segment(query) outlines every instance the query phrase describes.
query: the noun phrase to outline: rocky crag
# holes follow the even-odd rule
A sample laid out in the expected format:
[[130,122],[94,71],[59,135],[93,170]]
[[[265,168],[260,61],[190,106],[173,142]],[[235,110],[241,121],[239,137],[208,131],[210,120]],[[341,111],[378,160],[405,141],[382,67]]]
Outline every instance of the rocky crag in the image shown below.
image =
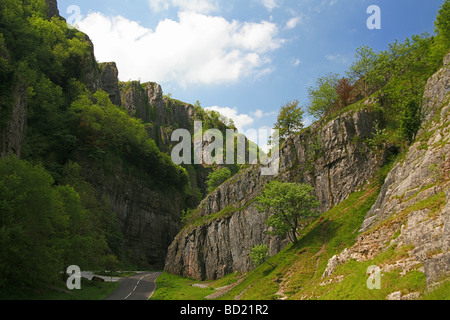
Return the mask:
[[[257,212],[253,202],[264,185],[273,178],[285,181],[307,182],[314,186],[316,194],[321,203],[320,211],[324,212],[343,201],[353,192],[374,176],[389,156],[397,150],[388,146],[372,149],[367,142],[373,137],[377,122],[381,120],[378,113],[372,110],[369,99],[363,108],[355,112],[348,112],[325,124],[318,123],[299,135],[291,138],[281,147],[280,174],[272,177],[262,177],[258,168],[248,169],[222,185],[201,203],[196,213],[198,219],[179,234],[169,249],[165,270],[172,273],[196,279],[217,279],[235,271],[246,272],[254,268],[248,256],[252,247],[263,243],[270,246],[271,254],[275,254],[286,245],[286,240],[266,235],[265,215]],[[365,261],[370,260],[393,245],[410,247],[409,257],[381,267],[383,271],[401,267],[403,273],[419,268],[425,273],[429,286],[449,276],[450,269],[449,233],[449,175],[450,169],[449,128],[450,54],[444,59],[444,67],[428,80],[425,90],[424,98],[425,122],[417,137],[417,142],[411,146],[405,157],[398,161],[387,177],[376,203],[366,216],[355,245],[330,259],[322,278],[329,279],[337,266],[350,260]]]
[[[362,262],[372,259],[392,246],[409,248],[407,255],[401,259],[379,266],[382,272],[400,268],[403,275],[412,270],[418,270],[425,274],[428,286],[432,287],[450,276],[450,144],[450,54],[444,59],[444,67],[431,77],[426,85],[424,97],[426,114],[426,120],[416,140],[404,158],[400,160],[388,175],[377,201],[367,215],[362,225],[356,244],[330,259],[323,278],[332,277],[336,267],[351,260]],[[393,292],[388,299],[402,299],[402,292]]]
[[261,176],[261,171],[259,167],[248,168],[222,185],[202,201],[195,214],[202,223],[188,226],[177,236],[169,249],[165,268],[168,272],[196,279],[216,279],[235,271],[246,272],[254,268],[248,255],[251,248],[262,243],[269,245],[271,254],[276,254],[287,244],[287,240],[267,235],[268,228],[265,224],[266,216],[257,212],[254,201],[266,183],[273,179],[280,179],[284,181],[307,182],[315,187],[316,194],[321,203],[320,211],[324,212],[344,200],[353,192],[365,183],[382,166],[388,149],[384,148],[370,153],[366,140],[373,136],[375,124],[379,120],[380,114],[369,107],[362,110],[346,113],[324,125],[317,123],[300,134],[290,138],[282,145],[280,152],[280,170],[277,176]]
[[[180,229],[180,219],[185,200],[183,192],[178,191],[168,194],[151,185],[144,177],[131,176],[122,166],[120,162],[110,164],[108,170],[102,168],[93,160],[80,154],[75,154],[73,160],[81,165],[83,178],[95,187],[98,197],[106,200],[111,206],[117,217],[117,223],[123,234],[123,251],[130,261],[144,267],[152,266],[162,268],[165,260],[167,249]],[[94,55],[93,44],[86,34],[84,39],[88,46],[85,58],[79,66],[81,71],[79,80],[92,92],[102,89],[108,93],[112,103],[118,106],[124,106],[131,112],[131,105],[128,97],[119,85],[119,70],[114,62],[97,63]],[[0,158],[13,153],[20,157],[27,134],[27,84],[18,79],[14,84],[8,94],[11,101],[11,110],[0,131]],[[153,132],[153,128],[160,127],[161,139],[170,140],[171,129],[166,129],[165,126],[177,122],[182,126],[189,126],[189,107],[173,106],[163,100],[161,87],[156,84],[146,84],[147,94],[145,102],[137,105],[140,111],[132,115],[142,118],[144,122],[151,119],[152,110],[156,111],[156,120],[148,125],[149,130]],[[47,8],[46,12],[48,19],[60,18],[56,0],[46,0]],[[0,57],[9,62],[10,54],[0,38]],[[144,110],[149,113],[139,113]]]

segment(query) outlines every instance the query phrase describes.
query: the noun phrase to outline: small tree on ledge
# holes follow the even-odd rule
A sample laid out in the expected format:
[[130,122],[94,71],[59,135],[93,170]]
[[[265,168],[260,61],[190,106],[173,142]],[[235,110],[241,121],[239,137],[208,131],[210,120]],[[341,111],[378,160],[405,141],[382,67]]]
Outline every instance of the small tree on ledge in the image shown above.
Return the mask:
[[302,220],[308,219],[318,216],[317,209],[320,203],[313,194],[314,188],[308,184],[285,183],[275,180],[268,183],[261,195],[257,199],[256,208],[261,213],[267,213],[270,215],[266,222],[268,226],[273,227],[274,231],[269,232],[272,234],[283,237],[287,236],[294,245],[298,242],[298,229]]

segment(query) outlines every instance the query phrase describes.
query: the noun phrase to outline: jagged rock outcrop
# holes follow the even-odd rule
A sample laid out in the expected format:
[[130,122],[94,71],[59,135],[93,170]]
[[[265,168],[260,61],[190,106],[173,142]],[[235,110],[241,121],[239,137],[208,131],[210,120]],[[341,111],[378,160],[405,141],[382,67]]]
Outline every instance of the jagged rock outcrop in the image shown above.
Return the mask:
[[47,8],[47,15],[48,19],[50,19],[55,16],[57,17],[59,16],[59,12],[57,2],[57,0],[46,0]]
[[11,116],[5,127],[1,133],[0,140],[0,158],[12,153],[20,157],[21,153],[22,145],[26,135],[27,113],[27,95],[26,93],[27,87],[25,83],[20,83],[13,89],[13,99],[14,101]]
[[100,88],[109,94],[110,99],[112,103],[118,106],[121,106],[121,97],[120,93],[119,86],[118,70],[115,62],[109,62],[105,63],[100,63],[99,66],[101,71],[100,74]]
[[[269,245],[272,254],[279,252],[288,242],[284,239],[267,236],[266,216],[257,212],[254,201],[268,181],[275,179],[286,181],[307,182],[314,186],[321,203],[320,211],[325,211],[344,200],[359,187],[363,185],[381,166],[385,157],[384,150],[370,153],[364,139],[372,137],[375,122],[379,120],[379,114],[368,109],[344,114],[324,125],[316,124],[299,135],[289,138],[280,150],[280,173],[276,176],[261,176],[260,167],[248,168],[222,185],[201,203],[196,214],[207,221],[196,227],[186,227],[175,239],[169,249],[165,268],[168,272],[196,279],[216,279],[235,271],[247,272],[253,268],[249,255],[251,248],[262,243]],[[213,215],[223,216],[218,218]]]
[[444,67],[429,79],[424,93],[425,109],[427,113],[426,120],[416,142],[410,147],[406,156],[399,161],[388,175],[376,202],[365,218],[361,228],[361,233],[355,245],[330,259],[323,276],[327,277],[332,275],[338,265],[343,264],[351,259],[359,261],[371,260],[391,246],[409,246],[410,250],[406,258],[380,266],[382,271],[388,271],[399,268],[404,274],[414,269],[421,271],[425,274],[428,286],[447,278],[450,274],[450,142],[450,53],[444,61]]
[[116,166],[113,173],[94,167],[88,160],[79,160],[83,167],[83,175],[96,189],[101,197],[106,197],[117,217],[117,224],[123,235],[123,251],[129,260],[141,267],[147,267],[163,268],[168,247],[180,229],[180,217],[184,202],[183,193],[172,190],[169,194],[155,189],[144,179],[125,173],[121,166]]
[[120,92],[122,100],[122,104],[128,111],[130,115],[141,119],[146,123],[151,124],[151,128],[150,133],[162,151],[170,153],[172,144],[171,139],[171,135],[174,130],[181,128],[193,131],[194,115],[194,106],[177,100],[164,98],[161,86],[153,82],[141,83],[138,81],[130,81],[132,82],[120,83]]

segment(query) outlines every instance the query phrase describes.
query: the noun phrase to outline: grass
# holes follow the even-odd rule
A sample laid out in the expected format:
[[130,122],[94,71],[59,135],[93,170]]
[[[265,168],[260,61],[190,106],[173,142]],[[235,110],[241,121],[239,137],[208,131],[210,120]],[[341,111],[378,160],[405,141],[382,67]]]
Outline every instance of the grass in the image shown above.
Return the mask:
[[[355,244],[362,223],[367,213],[376,201],[387,174],[394,164],[394,160],[388,165],[382,168],[371,184],[366,185],[362,190],[352,194],[344,201],[321,216],[304,229],[296,245],[290,244],[278,254],[270,258],[267,263],[244,275],[244,280],[219,299],[232,300],[238,295],[242,300],[303,299],[344,300],[384,300],[391,292],[400,291],[403,295],[419,292],[422,299],[440,300],[449,298],[448,283],[428,293],[425,274],[417,269],[424,265],[419,264],[405,274],[401,274],[402,269],[393,269],[389,272],[381,272],[381,290],[370,290],[367,286],[368,277],[367,270],[371,265],[384,266],[409,257],[409,252],[414,249],[412,246],[390,247],[370,261],[358,262],[352,259],[337,268],[330,277],[321,279],[330,258]],[[165,274],[158,286],[154,299],[167,299],[200,300],[214,292],[214,288],[236,282],[242,276],[233,274],[214,282],[206,289],[192,287],[193,280]],[[389,218],[377,227],[381,227],[407,217],[410,212],[426,208],[429,210],[429,219],[444,206],[446,200],[445,193],[441,192],[410,206],[394,217]],[[398,231],[394,237],[399,235]]]
[[93,282],[86,279],[82,278],[81,283],[81,290],[68,290],[62,282],[60,285],[51,287],[50,286],[37,289],[23,288],[13,288],[0,292],[0,300],[90,300],[102,300],[118,288],[119,283],[115,282]]
[[[191,284],[201,283],[201,282],[190,279],[185,278],[167,273],[163,273],[156,281],[157,289],[153,295],[150,300],[204,300],[206,296],[207,296],[215,292],[215,289],[212,287],[205,288],[195,287]],[[202,284],[206,285],[207,283],[203,282]]]

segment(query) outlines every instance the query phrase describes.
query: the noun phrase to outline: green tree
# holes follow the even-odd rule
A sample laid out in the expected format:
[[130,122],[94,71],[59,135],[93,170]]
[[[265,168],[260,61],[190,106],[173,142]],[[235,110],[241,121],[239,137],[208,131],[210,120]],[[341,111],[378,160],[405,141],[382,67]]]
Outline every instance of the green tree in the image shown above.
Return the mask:
[[208,175],[207,186],[208,184],[208,192],[210,193],[212,192],[219,186],[224,182],[231,177],[231,172],[226,166],[225,168],[219,169],[212,172]]
[[403,137],[410,142],[414,142],[416,134],[420,128],[421,122],[422,122],[421,115],[421,111],[420,104],[415,100],[410,100],[404,105],[400,126]]
[[308,112],[312,115],[317,118],[321,118],[326,115],[332,113],[337,102],[339,97],[336,88],[339,83],[339,75],[332,73],[326,75],[319,78],[316,82],[315,86],[309,88],[308,91],[309,104],[308,107]]
[[261,195],[257,197],[257,203],[256,207],[259,212],[269,214],[266,224],[275,230],[271,233],[275,235],[284,237],[287,235],[291,242],[295,244],[298,240],[298,230],[302,221],[318,216],[317,209],[319,205],[317,198],[313,194],[314,188],[307,184],[284,183],[279,181],[274,180],[267,184]]
[[65,219],[60,210],[61,204],[55,191],[52,187],[53,181],[52,177],[41,166],[34,166],[13,156],[0,160],[0,287],[16,286],[14,287],[26,286],[33,287],[56,280],[60,267],[59,263],[62,253],[58,245],[58,240],[55,235],[59,228],[64,226]]
[[350,70],[348,72],[348,76],[352,81],[354,83],[359,80],[362,81],[362,86],[363,94],[366,98],[369,94],[369,89],[370,81],[367,76],[375,67],[377,56],[373,49],[368,46],[364,45],[356,50],[355,58],[356,58],[355,62],[350,66]]
[[279,130],[279,139],[284,140],[293,134],[300,131],[304,127],[303,121],[304,111],[300,105],[298,100],[288,101],[284,106],[282,106],[277,118],[274,128]]
[[[268,261],[269,255],[269,247],[266,245],[258,245],[254,247],[253,247],[249,255],[249,256],[253,263],[255,267],[257,267]],[[269,263],[272,267],[274,267],[273,265]]]
[[447,45],[447,47],[450,46],[450,0],[446,0],[440,9],[435,23],[437,31],[438,31],[439,35],[446,39]]

